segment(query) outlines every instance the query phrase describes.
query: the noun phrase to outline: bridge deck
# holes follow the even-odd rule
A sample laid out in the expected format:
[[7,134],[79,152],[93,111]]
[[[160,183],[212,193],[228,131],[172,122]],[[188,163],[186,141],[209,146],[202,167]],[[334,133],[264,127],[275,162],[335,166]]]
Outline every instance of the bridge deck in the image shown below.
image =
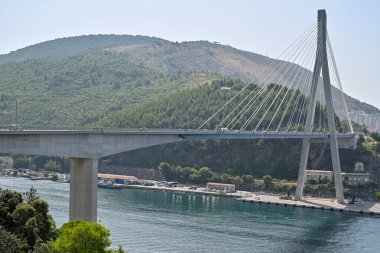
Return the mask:
[[[329,139],[329,132],[264,132],[256,131],[258,132],[232,130],[228,131],[204,130],[182,129],[159,129],[137,128],[95,128],[73,127],[34,127],[8,126],[6,127],[0,127],[0,135],[8,134],[23,135],[32,135],[36,134],[40,135],[49,134],[105,134],[110,135],[114,134],[131,135],[178,135],[181,139],[186,140],[213,139]],[[338,139],[355,139],[355,133],[338,133],[337,135]]]

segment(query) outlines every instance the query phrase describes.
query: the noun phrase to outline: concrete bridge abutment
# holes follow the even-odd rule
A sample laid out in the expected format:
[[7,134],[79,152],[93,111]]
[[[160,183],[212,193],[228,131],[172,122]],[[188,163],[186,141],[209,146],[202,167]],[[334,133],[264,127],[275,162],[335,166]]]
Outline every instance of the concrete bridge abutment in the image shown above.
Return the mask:
[[98,159],[80,158],[70,158],[70,189],[69,212],[69,221],[78,220],[96,222],[97,220],[97,185],[98,163]]

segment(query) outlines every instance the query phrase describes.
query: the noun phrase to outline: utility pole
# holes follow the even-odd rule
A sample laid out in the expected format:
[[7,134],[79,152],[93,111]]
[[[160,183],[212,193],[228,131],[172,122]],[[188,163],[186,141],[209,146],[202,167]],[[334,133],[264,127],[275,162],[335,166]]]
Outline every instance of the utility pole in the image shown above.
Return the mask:
[[15,116],[15,124],[18,125],[18,108],[17,99],[16,102],[15,107],[16,105],[15,109],[16,107]]
[[85,105],[83,108],[83,125],[85,125],[86,119],[86,114]]
[[48,126],[52,125],[51,124],[51,115],[50,117],[51,113],[50,115],[51,111],[50,104],[48,106]]

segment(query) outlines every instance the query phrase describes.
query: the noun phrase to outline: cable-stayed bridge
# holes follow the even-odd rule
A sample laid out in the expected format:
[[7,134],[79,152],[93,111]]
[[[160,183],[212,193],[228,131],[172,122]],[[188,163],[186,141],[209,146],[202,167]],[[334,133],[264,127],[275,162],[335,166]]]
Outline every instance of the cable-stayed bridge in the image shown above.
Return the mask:
[[96,188],[98,161],[102,157],[144,147],[180,141],[192,141],[208,139],[302,139],[302,147],[296,194],[297,199],[302,197],[310,143],[329,143],[330,145],[337,201],[343,204],[344,200],[338,148],[355,148],[355,135],[350,121],[339,75],[332,48],[327,31],[327,18],[325,10],[319,10],[318,20],[296,39],[277,59],[270,62],[257,77],[239,90],[231,90],[232,94],[218,110],[212,113],[198,129],[152,129],[80,128],[59,127],[55,128],[11,126],[0,127],[1,152],[10,153],[61,156],[70,157],[71,182],[70,187],[70,220],[78,219],[96,221],[97,213]]

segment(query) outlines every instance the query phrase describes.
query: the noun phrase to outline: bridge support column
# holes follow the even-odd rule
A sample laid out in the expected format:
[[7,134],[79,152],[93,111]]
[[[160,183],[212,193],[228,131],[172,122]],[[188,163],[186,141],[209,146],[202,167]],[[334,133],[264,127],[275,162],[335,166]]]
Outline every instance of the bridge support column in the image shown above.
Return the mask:
[[322,44],[323,48],[322,53],[322,68],[323,82],[326,101],[327,112],[328,122],[328,126],[330,134],[330,144],[331,154],[333,169],[334,179],[336,194],[336,199],[338,203],[344,204],[344,198],[343,187],[341,177],[341,170],[340,163],[338,146],[335,122],[335,116],[333,104],[332,94],[331,87],[329,70],[328,65],[328,60],[326,46],[326,25],[327,19],[325,11],[319,11],[320,18],[322,21],[322,40],[324,43]]
[[97,222],[97,183],[98,163],[98,159],[76,158],[70,158],[70,192],[69,215],[69,221],[76,220],[88,221]]
[[[326,105],[329,134],[329,140],[330,144],[332,161],[337,202],[344,203],[344,198],[342,182],[337,137],[335,123],[335,118],[333,104],[330,78],[328,64],[328,59],[326,47],[327,29],[326,30],[327,18],[325,10],[318,10],[318,36],[317,53],[314,67],[310,99],[307,117],[306,121],[305,132],[312,132],[313,128],[316,102],[316,94],[319,75],[322,71],[323,86],[325,94]],[[306,138],[303,142],[298,178],[297,182],[296,197],[298,199],[302,199],[303,190],[305,181],[305,175],[310,145],[310,141]]]
[[300,162],[298,175],[297,182],[296,192],[295,195],[296,199],[301,200],[303,195],[303,190],[305,182],[306,176],[306,170],[308,158],[309,151],[310,147],[310,143],[309,139],[304,139],[303,142],[302,146]]

